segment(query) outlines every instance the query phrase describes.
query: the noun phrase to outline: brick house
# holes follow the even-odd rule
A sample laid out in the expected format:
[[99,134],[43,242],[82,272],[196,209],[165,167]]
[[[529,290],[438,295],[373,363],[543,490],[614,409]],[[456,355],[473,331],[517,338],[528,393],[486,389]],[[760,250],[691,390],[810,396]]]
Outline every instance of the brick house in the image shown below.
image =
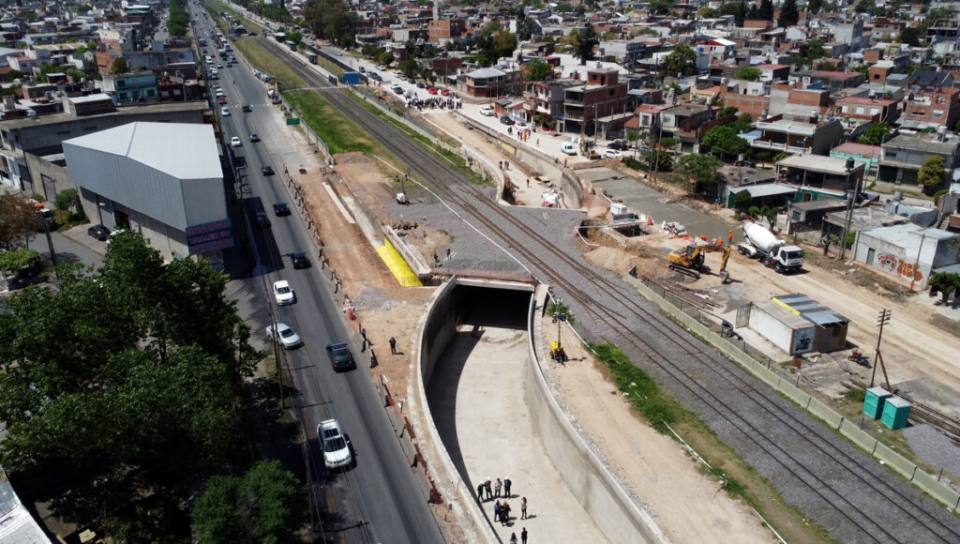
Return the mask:
[[464,75],[460,78],[459,85],[461,92],[470,96],[487,98],[515,94],[520,90],[522,83],[521,70],[514,68],[503,70],[496,68],[488,67],[475,70]]
[[587,71],[587,81],[583,84],[569,87],[564,90],[563,130],[567,132],[583,132],[591,134],[598,130],[605,134],[606,132],[623,128],[624,124],[633,114],[628,109],[627,84],[619,81],[619,72],[614,69],[593,69]]
[[464,20],[460,19],[439,19],[439,20],[430,20],[427,26],[429,42],[437,44],[443,44],[461,36],[465,33],[466,28]]
[[915,72],[907,82],[903,114],[900,121],[901,127],[918,129],[933,128],[942,126],[952,130],[960,119],[960,89],[953,87],[953,76],[948,72]]

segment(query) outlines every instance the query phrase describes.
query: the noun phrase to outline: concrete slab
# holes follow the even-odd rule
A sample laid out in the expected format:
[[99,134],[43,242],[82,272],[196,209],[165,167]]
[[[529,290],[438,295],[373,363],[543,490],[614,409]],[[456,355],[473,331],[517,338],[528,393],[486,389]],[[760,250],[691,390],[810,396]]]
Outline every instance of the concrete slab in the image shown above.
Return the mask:
[[[475,492],[477,485],[487,479],[510,478],[513,483],[510,500],[512,522],[506,526],[493,522],[493,501],[483,502],[482,509],[504,543],[514,532],[519,539],[521,529],[526,527],[531,542],[607,542],[560,477],[544,449],[523,401],[527,363],[527,331],[501,328],[483,328],[475,332],[469,328],[461,328],[438,363],[427,392],[429,404],[439,433],[454,463],[469,487]],[[520,520],[520,497],[528,499],[528,520]]]

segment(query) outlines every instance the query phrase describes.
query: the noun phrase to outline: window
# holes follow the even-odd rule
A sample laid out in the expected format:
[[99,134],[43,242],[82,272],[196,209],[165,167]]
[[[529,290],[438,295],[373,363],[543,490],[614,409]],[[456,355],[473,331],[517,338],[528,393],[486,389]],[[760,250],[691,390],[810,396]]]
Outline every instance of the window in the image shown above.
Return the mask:
[[942,110],[932,110],[933,117],[936,118],[942,118],[944,113]]

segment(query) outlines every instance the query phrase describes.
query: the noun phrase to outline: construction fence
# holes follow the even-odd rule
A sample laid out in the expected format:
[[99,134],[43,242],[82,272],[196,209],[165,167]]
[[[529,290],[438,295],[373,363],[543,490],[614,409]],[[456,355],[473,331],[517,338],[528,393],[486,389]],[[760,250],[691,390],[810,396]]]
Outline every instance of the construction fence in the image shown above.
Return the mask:
[[869,454],[944,505],[948,510],[960,513],[960,494],[946,482],[940,481],[939,475],[933,475],[926,472],[917,465],[863,430],[859,421],[849,419],[798,387],[799,377],[787,375],[779,371],[772,360],[754,350],[742,341],[733,341],[720,335],[717,324],[704,316],[699,307],[681,299],[660,286],[650,285],[630,273],[624,276],[626,282],[635,287],[641,295],[655,304],[664,312],[690,331],[716,348],[725,356],[796,403],[813,416],[821,420]]

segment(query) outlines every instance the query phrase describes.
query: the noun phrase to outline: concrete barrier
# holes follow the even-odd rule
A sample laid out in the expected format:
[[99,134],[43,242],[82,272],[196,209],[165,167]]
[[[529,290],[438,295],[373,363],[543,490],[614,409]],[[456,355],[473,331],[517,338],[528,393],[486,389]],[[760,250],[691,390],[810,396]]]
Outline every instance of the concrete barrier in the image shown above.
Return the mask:
[[524,391],[526,403],[547,454],[564,481],[610,543],[651,543],[666,542],[666,538],[650,515],[633,501],[572,424],[552,394],[541,367],[537,347],[540,336],[537,324],[544,309],[547,288],[540,286],[531,301],[528,319],[529,338],[528,342],[530,379],[526,380]]
[[911,481],[918,469],[917,465],[909,461],[903,456],[881,442],[878,442],[874,452],[874,456]]
[[957,505],[960,500],[960,493],[940,482],[933,476],[921,470],[916,470],[913,481],[918,487],[935,498],[942,503],[954,506],[948,509],[955,510]]
[[815,398],[811,398],[811,400],[807,406],[807,408],[812,414],[826,422],[832,429],[837,430],[845,419],[842,416],[833,410],[823,402]]
[[841,434],[872,455],[877,447],[878,441],[873,437],[858,427],[854,422],[844,419],[839,428]]

